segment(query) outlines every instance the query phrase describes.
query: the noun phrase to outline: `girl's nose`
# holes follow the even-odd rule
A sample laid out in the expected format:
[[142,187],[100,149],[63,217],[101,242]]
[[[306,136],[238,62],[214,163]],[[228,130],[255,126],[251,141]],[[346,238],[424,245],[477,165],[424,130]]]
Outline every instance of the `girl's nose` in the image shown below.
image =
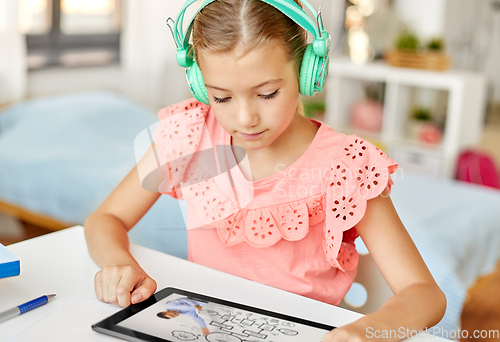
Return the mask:
[[240,126],[246,128],[250,128],[258,125],[260,120],[260,118],[257,110],[256,110],[247,102],[242,102],[237,116],[238,122]]

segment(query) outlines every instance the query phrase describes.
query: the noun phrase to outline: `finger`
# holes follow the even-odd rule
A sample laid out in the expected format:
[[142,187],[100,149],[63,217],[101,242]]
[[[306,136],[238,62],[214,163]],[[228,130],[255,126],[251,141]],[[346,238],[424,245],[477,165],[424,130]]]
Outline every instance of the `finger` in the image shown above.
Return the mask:
[[102,286],[102,282],[101,278],[102,274],[100,270],[95,276],[94,279],[94,284],[96,296],[100,301],[104,301],[103,298]]
[[108,282],[106,288],[107,286],[107,296],[106,301],[115,305],[118,305],[117,292],[117,288],[120,281],[122,277],[122,272],[121,268],[117,267],[113,267],[109,273]]
[[324,336],[322,339],[322,342],[330,342],[335,341],[335,334],[334,336],[333,331],[331,331],[325,335]]
[[145,300],[155,293],[157,286],[156,282],[151,278],[147,276],[146,277],[140,285],[140,286],[135,289],[132,294],[132,298],[131,300],[132,304],[135,304],[144,300]]
[[122,307],[128,307],[131,303],[131,293],[134,289],[139,279],[132,269],[128,269],[124,271],[124,272],[117,286],[117,291],[116,289],[118,305]]
[[357,341],[351,336],[350,336],[348,332],[343,328],[337,328],[335,329],[334,329],[328,333],[323,337],[322,342],[338,342]]
[[109,274],[109,270],[105,268],[106,269],[101,270],[101,274],[100,278],[101,282],[102,300],[104,302],[109,303],[108,298],[108,292]]
[[115,266],[109,266],[103,269],[102,282],[102,292],[105,302],[107,303],[116,304],[116,288],[121,277],[119,272],[119,268]]
[[133,291],[131,300],[133,304],[140,302],[147,299],[148,298],[156,291],[157,285],[155,281],[147,276],[146,276],[140,285]]

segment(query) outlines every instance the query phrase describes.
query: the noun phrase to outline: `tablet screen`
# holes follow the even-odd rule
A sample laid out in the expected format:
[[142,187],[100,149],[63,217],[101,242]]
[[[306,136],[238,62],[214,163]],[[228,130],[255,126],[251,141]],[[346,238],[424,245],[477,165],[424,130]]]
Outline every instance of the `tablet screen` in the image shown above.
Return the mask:
[[185,293],[173,292],[162,298],[157,298],[156,302],[116,323],[119,331],[133,331],[135,337],[148,336],[174,342],[182,341],[245,342],[269,341],[274,342],[307,341],[320,341],[325,334],[334,327],[328,326],[258,309],[205,296],[178,290]]

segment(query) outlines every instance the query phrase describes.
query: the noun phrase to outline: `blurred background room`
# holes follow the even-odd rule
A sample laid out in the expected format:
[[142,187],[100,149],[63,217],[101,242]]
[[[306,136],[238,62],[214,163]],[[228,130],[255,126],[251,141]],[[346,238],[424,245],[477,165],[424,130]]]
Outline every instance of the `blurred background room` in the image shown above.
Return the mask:
[[[440,326],[444,329],[500,329],[500,268],[496,266],[500,256],[500,189],[499,176],[500,154],[500,0],[309,0],[316,9],[322,6],[322,18],[333,39],[328,80],[325,92],[303,100],[306,115],[323,121],[342,133],[355,134],[376,144],[400,165],[394,179],[392,198],[397,210],[434,276],[448,297],[448,310]],[[158,121],[156,115],[159,109],[191,97],[185,78],[185,71],[176,64],[175,45],[165,19],[176,16],[185,1],[176,0],[0,0],[0,243],[6,245],[79,224],[95,209],[130,170],[140,156],[134,148],[134,142],[140,133]],[[181,257],[186,258],[183,204],[163,196],[130,233],[131,241]],[[384,281],[369,280],[378,271],[366,252],[355,285],[342,305],[363,313],[377,309],[391,293]]]

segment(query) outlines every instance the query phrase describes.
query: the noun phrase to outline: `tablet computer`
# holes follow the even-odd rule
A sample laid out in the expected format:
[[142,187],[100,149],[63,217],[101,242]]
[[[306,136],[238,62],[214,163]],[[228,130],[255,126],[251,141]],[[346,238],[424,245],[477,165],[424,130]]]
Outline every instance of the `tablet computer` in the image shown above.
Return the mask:
[[232,342],[271,342],[316,341],[320,342],[323,336],[335,327],[257,308],[174,288],[165,288],[143,302],[129,306],[102,321],[91,326],[96,331],[130,341],[178,342],[191,341]]

